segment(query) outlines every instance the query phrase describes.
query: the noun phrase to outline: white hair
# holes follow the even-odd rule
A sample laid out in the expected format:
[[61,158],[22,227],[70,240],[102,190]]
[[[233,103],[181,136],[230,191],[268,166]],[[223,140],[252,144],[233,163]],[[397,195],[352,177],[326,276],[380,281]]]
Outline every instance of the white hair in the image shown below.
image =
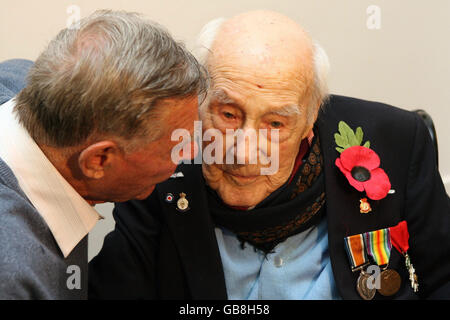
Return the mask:
[[[329,59],[324,49],[319,44],[317,41],[313,40],[313,53],[314,75],[314,85],[312,97],[313,101],[317,101],[319,106],[326,102],[329,95],[328,78],[330,67]],[[213,44],[220,29],[223,24],[227,19],[221,17],[213,20],[204,25],[197,38],[194,50],[194,54],[198,61],[205,66]]]
[[226,20],[225,18],[221,17],[213,20],[204,25],[202,29],[197,37],[195,45],[193,52],[198,61],[205,66],[206,65],[206,61],[208,57],[211,50],[210,50],[217,35],[221,27]]
[[329,85],[328,87],[329,77],[330,65],[328,56],[325,51],[315,39],[313,42],[313,53],[314,75],[314,99],[322,104],[328,99],[329,95]]

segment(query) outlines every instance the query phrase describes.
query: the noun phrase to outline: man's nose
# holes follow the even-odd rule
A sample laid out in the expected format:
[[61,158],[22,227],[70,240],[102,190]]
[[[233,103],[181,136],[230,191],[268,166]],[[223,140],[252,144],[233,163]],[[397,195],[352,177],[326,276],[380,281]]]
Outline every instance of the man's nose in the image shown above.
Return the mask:
[[238,133],[236,144],[235,151],[236,160],[237,164],[257,164],[258,152],[258,137],[253,127],[248,129],[244,130],[239,134],[243,134],[240,137]]

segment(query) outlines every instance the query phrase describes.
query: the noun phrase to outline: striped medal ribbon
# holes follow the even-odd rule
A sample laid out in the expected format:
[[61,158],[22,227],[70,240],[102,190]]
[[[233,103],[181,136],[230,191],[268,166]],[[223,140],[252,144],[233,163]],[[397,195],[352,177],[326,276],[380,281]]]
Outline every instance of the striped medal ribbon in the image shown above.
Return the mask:
[[384,266],[383,270],[378,277],[377,282],[380,286],[376,289],[382,296],[391,296],[397,293],[401,286],[401,277],[394,269],[388,269],[389,260],[392,246],[389,227],[379,230],[368,232],[363,234],[364,240],[368,255],[372,257],[375,263],[380,267]]
[[349,260],[351,265],[352,271],[355,271],[366,265],[368,261],[368,259],[365,248],[363,236],[362,234],[358,234],[344,238],[345,245]]
[[379,266],[388,265],[392,246],[390,236],[389,228],[384,228],[386,229],[382,229],[365,233],[364,234],[364,239],[365,245],[367,249],[367,253],[372,257],[375,263]]

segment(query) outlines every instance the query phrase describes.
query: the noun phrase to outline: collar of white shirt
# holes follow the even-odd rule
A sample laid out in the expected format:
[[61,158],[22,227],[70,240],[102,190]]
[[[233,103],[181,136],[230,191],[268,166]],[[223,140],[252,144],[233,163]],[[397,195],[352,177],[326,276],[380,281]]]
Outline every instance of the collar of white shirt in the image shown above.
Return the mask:
[[42,151],[25,129],[18,121],[14,112],[15,101],[13,99],[0,106],[0,157],[11,169],[18,181],[19,185],[30,201],[46,222],[65,258],[75,247],[92,229],[98,220],[103,218],[94,208],[85,201],[63,177],[46,157]]

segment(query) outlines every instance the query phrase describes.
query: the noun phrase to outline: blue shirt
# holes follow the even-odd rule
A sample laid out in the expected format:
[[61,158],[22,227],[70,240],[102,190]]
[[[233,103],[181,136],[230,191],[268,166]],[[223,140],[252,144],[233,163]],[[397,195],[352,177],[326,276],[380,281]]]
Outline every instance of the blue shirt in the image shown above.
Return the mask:
[[240,243],[235,234],[226,229],[216,228],[215,230],[224,270],[227,293],[230,300],[253,300],[257,299],[266,300],[304,299],[313,300],[340,299],[335,284],[328,249],[328,239],[326,219],[325,217],[319,225],[310,228],[285,240],[274,248],[274,252],[266,255],[257,249],[256,253],[252,245],[246,244],[244,249],[241,248]]

